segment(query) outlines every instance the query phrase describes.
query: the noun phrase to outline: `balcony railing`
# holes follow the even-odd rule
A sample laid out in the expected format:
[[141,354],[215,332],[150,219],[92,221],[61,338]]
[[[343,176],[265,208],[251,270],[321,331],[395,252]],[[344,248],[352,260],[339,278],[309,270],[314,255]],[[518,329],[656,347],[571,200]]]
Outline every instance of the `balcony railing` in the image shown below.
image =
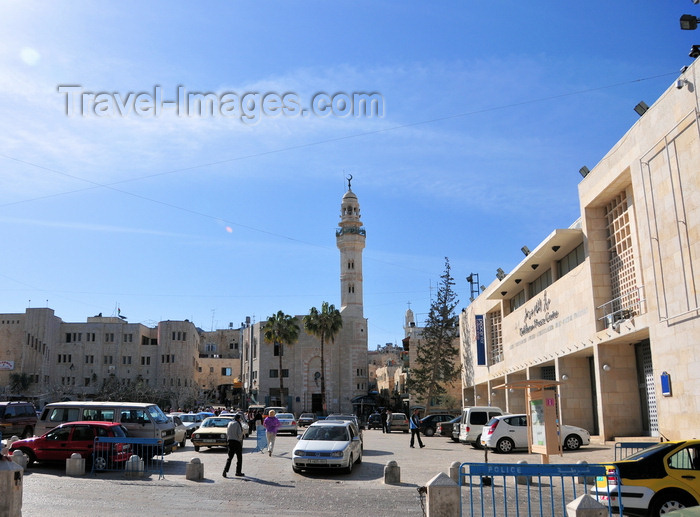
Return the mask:
[[640,286],[628,292],[597,307],[597,311],[602,315],[597,320],[604,322],[604,328],[608,328],[612,327],[618,322],[626,320],[638,315],[646,313],[646,301],[644,297],[644,286]]

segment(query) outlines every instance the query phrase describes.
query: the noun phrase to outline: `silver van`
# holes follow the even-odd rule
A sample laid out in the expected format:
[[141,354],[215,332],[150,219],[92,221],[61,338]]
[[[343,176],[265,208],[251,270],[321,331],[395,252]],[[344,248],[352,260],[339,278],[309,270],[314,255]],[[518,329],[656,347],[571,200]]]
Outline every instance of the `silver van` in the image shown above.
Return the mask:
[[461,419],[459,425],[459,442],[470,444],[476,448],[481,448],[481,436],[484,425],[492,418],[503,414],[502,410],[498,407],[482,406],[470,406],[462,408]]
[[157,438],[163,440],[165,454],[172,452],[175,444],[175,426],[156,404],[127,402],[68,401],[52,403],[46,405],[36,425],[36,433],[39,437],[49,430],[65,422],[82,421],[103,421],[120,423],[127,429],[129,437],[140,438]]

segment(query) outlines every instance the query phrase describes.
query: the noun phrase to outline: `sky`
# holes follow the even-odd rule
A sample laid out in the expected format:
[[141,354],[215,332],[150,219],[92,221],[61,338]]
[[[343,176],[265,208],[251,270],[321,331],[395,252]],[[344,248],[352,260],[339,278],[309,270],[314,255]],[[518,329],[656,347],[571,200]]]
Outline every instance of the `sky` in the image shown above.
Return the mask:
[[[535,247],[556,228],[568,228],[580,215],[577,190],[582,166],[593,167],[639,118],[632,108],[641,100],[650,105],[675,82],[697,37],[678,28],[681,14],[700,14],[691,0],[558,2],[554,1],[338,2],[41,2],[6,0],[0,3],[0,247],[0,313],[22,313],[28,307],[50,307],[66,322],[81,322],[99,313],[153,326],[159,321],[188,319],[205,330],[238,326],[248,316],[258,322],[279,311],[299,316],[327,301],[340,307],[339,254],[334,237],[350,175],[368,237],[363,257],[364,303],[369,348],[402,341],[405,310],[410,307],[423,322],[448,257],[460,309],[469,305],[468,274],[477,273],[485,286],[494,281],[497,267],[508,271],[522,260],[521,246]],[[367,112],[353,103],[357,92],[379,99]],[[196,101],[198,94],[212,93],[202,110]]]

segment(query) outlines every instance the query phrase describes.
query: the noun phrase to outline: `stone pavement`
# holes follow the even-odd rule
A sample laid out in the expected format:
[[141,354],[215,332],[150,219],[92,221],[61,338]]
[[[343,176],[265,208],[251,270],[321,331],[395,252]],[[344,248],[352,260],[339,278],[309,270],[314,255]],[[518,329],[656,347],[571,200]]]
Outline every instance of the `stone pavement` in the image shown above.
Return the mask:
[[[452,462],[484,462],[484,452],[442,437],[423,437],[426,448],[409,448],[410,435],[399,432],[384,434],[379,430],[364,430],[364,461],[349,474],[325,471],[295,475],[291,468],[291,452],[297,438],[285,435],[278,436],[272,458],[266,453],[255,452],[255,435],[244,442],[243,471],[247,476],[242,478],[233,477],[235,458],[227,480],[221,476],[226,457],[224,449],[203,449],[196,453],[190,444],[165,458],[164,479],[159,480],[157,475],[138,479],[128,479],[121,473],[88,474],[78,478],[65,476],[65,465],[36,465],[25,471],[23,491],[23,517],[50,515],[54,517],[93,515],[107,516],[134,513],[160,516],[190,513],[199,516],[221,515],[324,516],[364,515],[373,517],[392,516],[410,517],[425,515],[418,489],[440,472],[448,473]],[[582,460],[592,463],[613,461],[614,451],[612,445],[590,445],[577,451],[565,452],[563,456],[550,457],[550,463],[575,463]],[[488,460],[493,463],[516,463],[523,459],[531,463],[539,463],[541,457],[524,453],[504,455],[489,453]],[[204,463],[204,480],[197,482],[185,479],[186,463],[196,456]],[[383,470],[389,460],[395,460],[401,469],[401,485],[385,485]]]

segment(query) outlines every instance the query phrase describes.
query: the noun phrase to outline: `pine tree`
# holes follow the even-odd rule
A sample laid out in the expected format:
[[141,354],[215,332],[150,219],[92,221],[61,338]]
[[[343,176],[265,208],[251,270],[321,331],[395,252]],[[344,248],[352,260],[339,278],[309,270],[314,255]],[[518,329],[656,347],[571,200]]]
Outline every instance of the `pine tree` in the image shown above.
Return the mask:
[[441,276],[436,297],[431,303],[430,310],[423,329],[421,341],[417,346],[416,364],[411,366],[408,387],[411,393],[416,395],[417,401],[425,401],[427,413],[434,398],[446,393],[445,385],[453,382],[458,379],[461,369],[459,361],[459,347],[455,345],[455,341],[459,334],[459,319],[455,311],[459,302],[453,289],[454,281],[450,273],[449,260],[446,256],[444,272]]

